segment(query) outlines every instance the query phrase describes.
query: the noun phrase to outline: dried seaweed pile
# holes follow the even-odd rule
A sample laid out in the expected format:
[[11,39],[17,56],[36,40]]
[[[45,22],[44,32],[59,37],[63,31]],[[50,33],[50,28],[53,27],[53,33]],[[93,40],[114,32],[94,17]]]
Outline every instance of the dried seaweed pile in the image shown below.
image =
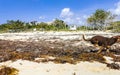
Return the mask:
[[0,75],[18,75],[18,73],[19,71],[15,68],[5,66],[1,66],[3,67],[0,67]]
[[[40,40],[36,42],[35,41],[29,42],[17,41],[1,40],[0,41],[0,62],[2,62],[10,60],[14,61],[20,59],[34,61],[39,62],[45,62],[52,61],[56,63],[68,63],[75,64],[80,61],[89,61],[91,62],[96,61],[107,64],[108,67],[113,68],[114,68],[115,64],[108,64],[103,56],[107,56],[112,57],[114,62],[120,62],[120,56],[114,56],[116,55],[120,55],[120,47],[114,48],[116,49],[110,49],[111,53],[107,54],[107,53],[103,51],[102,53],[98,54],[96,52],[97,50],[93,47],[85,46],[85,47],[81,45],[79,46],[73,46],[72,47],[71,42],[75,42],[73,41],[65,43],[67,42],[63,41],[65,42],[56,41],[52,42],[43,40]],[[39,61],[38,60],[36,61],[35,58],[47,58]],[[53,59],[51,59],[45,57],[49,57],[49,56],[56,57]],[[117,68],[119,69],[120,67],[118,64]]]

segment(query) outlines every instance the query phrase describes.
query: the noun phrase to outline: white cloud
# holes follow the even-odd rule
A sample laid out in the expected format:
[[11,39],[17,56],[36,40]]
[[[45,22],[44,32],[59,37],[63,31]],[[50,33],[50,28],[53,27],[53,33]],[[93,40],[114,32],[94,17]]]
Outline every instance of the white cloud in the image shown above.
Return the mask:
[[108,10],[114,14],[119,15],[120,15],[120,0],[119,2],[114,5],[116,6],[113,6],[114,8]]
[[[91,14],[88,13],[88,14],[83,13],[83,14],[80,13],[78,14],[78,12],[75,13],[74,11],[71,10],[70,8],[64,8],[61,10],[61,13],[60,13],[60,18],[62,18],[63,21],[65,21],[67,24],[77,24],[77,25],[84,25],[84,24],[87,24],[86,20],[87,20],[87,19]],[[112,12],[112,14],[115,14],[118,15],[115,20],[120,20],[120,1],[115,4],[112,9],[109,9],[109,11],[111,11]],[[87,12],[91,10],[87,10]],[[88,14],[89,14],[89,15]]]
[[75,23],[74,22],[74,19],[68,17],[68,18],[63,19],[66,23],[71,24]]
[[114,8],[108,10],[113,14],[116,14],[117,16],[114,21],[120,20],[120,1],[118,2],[114,5]]
[[71,24],[82,25],[86,23],[86,19],[88,18],[88,15],[83,15],[77,14],[70,10],[70,8],[63,8],[61,11],[60,18],[63,18],[61,19],[67,23],[67,24]]
[[76,20],[79,20],[77,21],[81,20],[80,17],[77,17]]
[[66,8],[62,9],[60,16],[60,17],[64,18],[65,17],[70,17],[74,15],[73,11],[72,13],[70,9],[71,8]]
[[118,15],[120,15],[120,1],[116,4],[116,8],[114,9],[114,13]]
[[44,16],[40,16],[39,19],[45,19],[45,17]]
[[83,15],[83,18],[86,19],[91,15]]

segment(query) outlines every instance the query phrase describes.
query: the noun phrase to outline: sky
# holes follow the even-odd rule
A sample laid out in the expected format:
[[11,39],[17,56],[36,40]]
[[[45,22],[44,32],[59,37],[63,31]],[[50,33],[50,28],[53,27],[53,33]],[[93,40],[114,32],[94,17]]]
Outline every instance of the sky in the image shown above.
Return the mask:
[[86,19],[95,12],[96,9],[103,9],[108,11],[108,10],[115,14],[117,14],[119,17],[117,17],[118,21],[120,19],[120,0],[0,0],[0,24],[6,23],[8,19],[9,20],[20,20],[26,22],[34,21],[41,22],[51,22],[55,20],[56,18],[60,19],[64,21],[68,24],[76,24],[81,25],[86,23]]

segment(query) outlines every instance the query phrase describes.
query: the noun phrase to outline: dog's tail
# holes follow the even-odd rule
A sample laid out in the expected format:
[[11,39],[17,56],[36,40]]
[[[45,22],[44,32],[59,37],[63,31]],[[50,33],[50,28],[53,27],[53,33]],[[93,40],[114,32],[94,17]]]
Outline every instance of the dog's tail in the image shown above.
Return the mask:
[[84,41],[90,41],[90,39],[86,39],[84,34],[83,33],[82,38]]

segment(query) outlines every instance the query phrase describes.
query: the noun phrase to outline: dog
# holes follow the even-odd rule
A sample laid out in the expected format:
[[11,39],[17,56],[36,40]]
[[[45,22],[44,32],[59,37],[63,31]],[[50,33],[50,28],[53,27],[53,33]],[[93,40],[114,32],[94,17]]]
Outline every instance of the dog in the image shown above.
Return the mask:
[[83,40],[88,41],[89,41],[96,47],[100,47],[99,51],[96,53],[100,53],[103,49],[107,50],[107,52],[109,52],[109,48],[115,43],[119,40],[118,39],[117,37],[112,37],[110,38],[99,35],[93,36],[93,37],[89,39],[85,39],[85,36],[83,34]]

